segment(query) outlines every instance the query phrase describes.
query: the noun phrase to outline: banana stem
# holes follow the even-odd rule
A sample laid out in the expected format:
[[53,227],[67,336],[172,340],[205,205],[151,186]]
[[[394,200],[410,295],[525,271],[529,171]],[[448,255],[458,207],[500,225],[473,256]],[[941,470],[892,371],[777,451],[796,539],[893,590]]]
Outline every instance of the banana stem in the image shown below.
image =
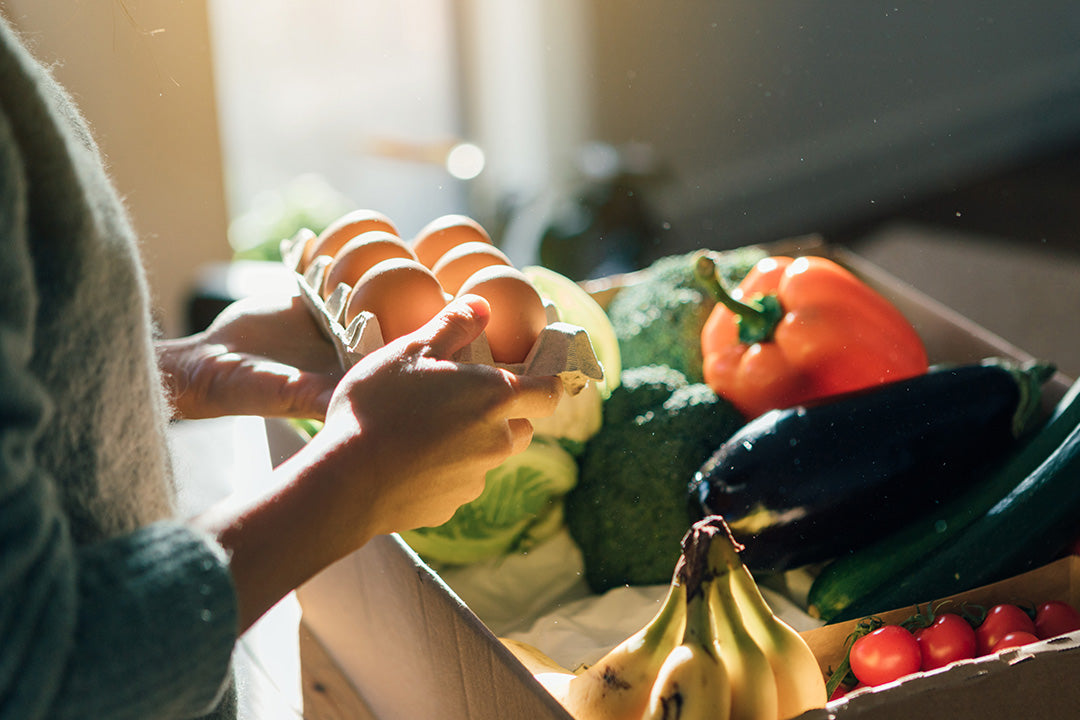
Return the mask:
[[754,623],[762,627],[767,627],[769,622],[773,620],[775,616],[749,571],[744,565],[740,569],[732,571],[733,589],[737,595],[744,614],[748,614]]
[[730,590],[730,572],[716,577],[712,590],[712,601],[717,605],[717,637],[721,643],[727,643],[742,649],[755,643],[743,625],[740,609],[735,600]]
[[710,656],[716,657],[713,626],[708,598],[709,594],[708,589],[712,581],[707,581],[702,587],[702,591],[689,598],[686,609],[687,613],[683,642],[699,644]]
[[705,518],[700,522],[709,524],[717,538],[710,545],[710,564],[716,572],[721,566],[733,571],[744,566],[739,553],[745,548],[734,537],[728,525],[721,515],[713,515]]
[[683,538],[682,545],[682,555],[677,572],[680,580],[686,591],[686,622],[684,632],[684,643],[689,642],[700,644],[709,655],[715,656],[713,625],[708,600],[709,590],[714,578],[709,563],[709,550],[716,533],[715,526],[705,521],[699,521],[693,525]]
[[741,602],[739,606],[744,611],[748,611],[755,623],[765,627],[774,615],[749,571],[743,563],[739,553],[744,547],[735,540],[726,522],[719,516],[713,516],[708,520],[718,528],[717,535],[724,534],[724,539],[717,538],[710,546],[710,564],[714,573],[726,572],[730,574],[732,590],[740,600],[745,600],[745,608]]
[[709,548],[712,535],[715,534],[715,529],[708,523],[707,518],[694,524],[684,537],[682,541],[682,553],[677,571],[677,575],[680,582],[685,588],[688,602],[703,592],[702,587],[710,568],[709,563]]

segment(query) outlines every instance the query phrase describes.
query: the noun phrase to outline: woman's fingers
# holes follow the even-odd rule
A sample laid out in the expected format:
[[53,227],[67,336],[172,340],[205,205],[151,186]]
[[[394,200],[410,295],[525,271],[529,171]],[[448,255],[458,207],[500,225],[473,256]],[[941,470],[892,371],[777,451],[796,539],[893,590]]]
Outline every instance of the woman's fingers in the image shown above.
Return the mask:
[[512,418],[508,420],[508,427],[511,434],[511,454],[516,454],[524,451],[530,445],[533,435],[533,426],[529,420],[522,418]]
[[538,376],[518,375],[507,372],[510,384],[514,391],[511,396],[506,412],[507,417],[524,418],[549,416],[554,412],[564,391],[562,380],[556,376]]
[[428,346],[435,357],[442,359],[450,359],[456,352],[472,343],[482,332],[486,326],[490,317],[490,308],[486,300],[474,295],[454,299],[434,318],[415,333],[413,337]]
[[[490,317],[490,307],[484,298],[474,295],[466,295],[452,301],[440,314],[416,333],[415,338],[425,344],[436,358],[449,359],[458,351],[473,342],[485,328]],[[556,377],[523,376],[500,370],[513,391],[507,409],[507,417],[542,417],[552,413],[562,394],[562,381]]]

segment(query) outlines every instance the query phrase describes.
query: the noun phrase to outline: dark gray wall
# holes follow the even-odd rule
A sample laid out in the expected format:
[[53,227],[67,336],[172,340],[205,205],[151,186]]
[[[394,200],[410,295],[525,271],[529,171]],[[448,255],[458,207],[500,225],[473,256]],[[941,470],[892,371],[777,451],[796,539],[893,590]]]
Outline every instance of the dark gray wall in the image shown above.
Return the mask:
[[873,213],[1058,144],[1080,139],[1080,6],[1070,2],[886,3],[862,0],[679,2],[667,0],[591,0],[594,134],[613,143],[636,141],[652,144],[668,175],[652,188],[652,200],[672,226],[672,243],[720,247],[778,235],[812,231],[835,220]]

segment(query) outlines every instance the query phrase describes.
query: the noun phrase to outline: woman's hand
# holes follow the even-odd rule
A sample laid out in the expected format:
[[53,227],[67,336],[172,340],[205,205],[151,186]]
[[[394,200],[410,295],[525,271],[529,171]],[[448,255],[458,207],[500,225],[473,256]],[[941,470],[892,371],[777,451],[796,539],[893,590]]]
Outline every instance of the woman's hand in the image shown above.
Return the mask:
[[355,512],[370,515],[369,532],[377,534],[443,524],[461,504],[476,498],[483,489],[485,472],[530,444],[533,428],[527,418],[551,415],[562,394],[559,378],[522,376],[487,365],[452,362],[454,353],[474,340],[487,321],[490,310],[483,298],[471,297],[455,303],[418,332],[408,335],[369,355],[349,371],[332,400],[325,424],[309,450],[323,454],[329,463],[341,458],[342,467],[333,473],[338,480],[363,474],[366,484]]
[[193,419],[237,415],[253,415],[323,419],[334,388],[344,373],[333,346],[322,334],[299,295],[290,297],[247,298],[233,303],[223,311],[205,331],[183,338],[158,341],[157,346],[159,362],[177,417]]
[[519,376],[492,366],[454,362],[452,356],[475,339],[485,327],[491,310],[483,299],[473,297],[456,300],[426,326],[366,356],[346,373],[333,395],[323,428],[305,447],[275,470],[276,486],[260,497],[228,501],[201,517],[198,523],[216,535],[232,556],[231,565],[245,628],[281,597],[331,563],[362,546],[375,535],[444,523],[459,506],[479,496],[487,471],[530,444],[533,429],[527,418],[551,415],[563,394],[559,378]]

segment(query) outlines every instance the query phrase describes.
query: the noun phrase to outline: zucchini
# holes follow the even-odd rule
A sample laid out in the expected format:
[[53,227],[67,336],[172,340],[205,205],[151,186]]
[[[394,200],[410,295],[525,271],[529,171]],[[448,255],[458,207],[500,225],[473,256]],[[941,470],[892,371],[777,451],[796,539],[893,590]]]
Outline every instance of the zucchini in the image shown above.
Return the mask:
[[751,421],[716,450],[690,482],[691,509],[704,515],[722,515],[743,546],[743,562],[754,572],[779,572],[807,564],[822,562],[865,545],[907,522],[912,514],[951,497],[976,480],[998,453],[1003,455],[1029,427],[1039,408],[1040,386],[1053,370],[1041,364],[1022,368],[1006,360],[990,359],[978,364],[933,368],[925,374],[814,404],[771,411]]
[[826,567],[813,583],[808,599],[815,613],[831,622],[863,617],[891,609],[939,599],[1027,571],[1055,559],[1080,532],[1080,381],[1075,381],[1057,405],[1049,420],[987,480],[939,511],[917,521],[870,547],[841,559]]

